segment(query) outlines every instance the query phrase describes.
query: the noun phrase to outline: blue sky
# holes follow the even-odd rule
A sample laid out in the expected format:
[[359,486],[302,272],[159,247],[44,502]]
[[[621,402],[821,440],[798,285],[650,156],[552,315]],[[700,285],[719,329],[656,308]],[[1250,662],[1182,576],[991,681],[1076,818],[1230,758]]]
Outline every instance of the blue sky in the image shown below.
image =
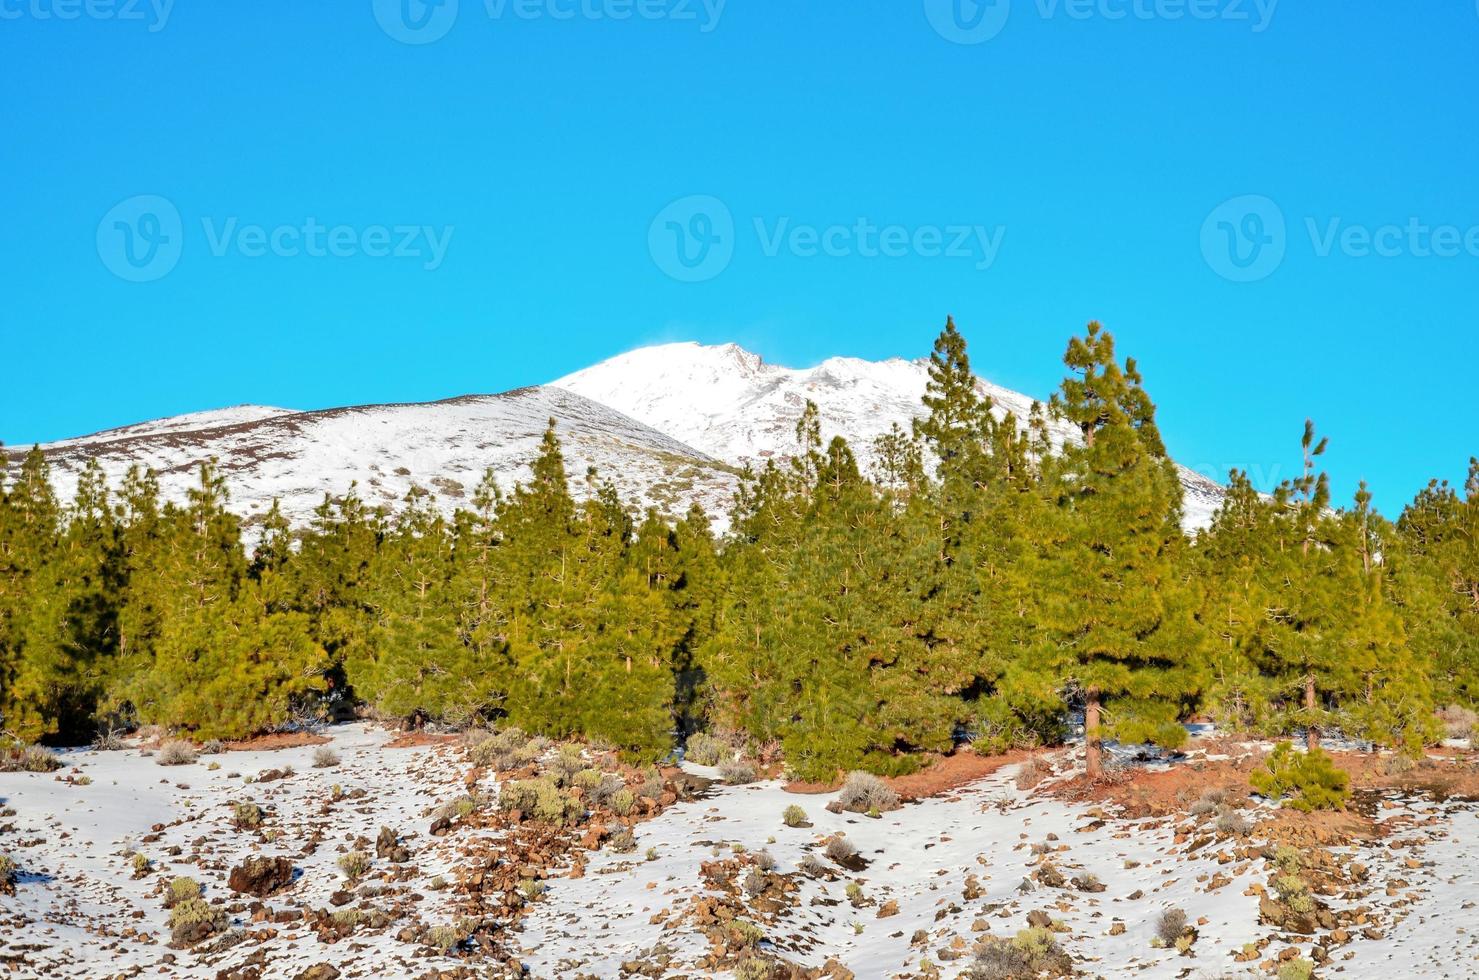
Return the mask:
[[1225,0],[878,0],[803,3],[664,0],[460,0],[456,10],[385,2],[185,4],[148,0],[0,0],[0,200],[10,233],[0,237],[7,372],[0,390],[0,439],[18,445],[191,410],[248,402],[304,408],[443,397],[537,383],[641,344],[678,339],[741,343],[778,362],[804,366],[834,354],[920,357],[953,312],[983,376],[1034,395],[1052,391],[1066,338],[1097,317],[1140,362],[1174,455],[1204,473],[1247,467],[1261,487],[1293,474],[1306,416],[1332,438],[1327,463],[1343,501],[1365,477],[1390,515],[1433,475],[1460,481],[1474,452],[1474,315],[1478,301],[1479,11],[1471,0],[1319,3]]

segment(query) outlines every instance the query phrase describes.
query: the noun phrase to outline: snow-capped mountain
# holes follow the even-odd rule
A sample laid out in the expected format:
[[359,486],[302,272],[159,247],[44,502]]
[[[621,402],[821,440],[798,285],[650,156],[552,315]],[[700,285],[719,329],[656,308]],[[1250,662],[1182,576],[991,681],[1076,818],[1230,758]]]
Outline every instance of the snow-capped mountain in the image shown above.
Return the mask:
[[[625,500],[676,517],[697,501],[723,530],[741,467],[795,452],[795,426],[808,399],[818,403],[824,437],[845,436],[865,466],[871,462],[875,438],[922,415],[928,361],[831,359],[806,370],[772,365],[738,346],[680,343],[647,347],[613,358],[544,386],[423,404],[376,405],[303,412],[250,405],[178,416],[44,445],[60,494],[70,499],[78,473],[90,458],[99,460],[115,488],[132,463],[156,469],[166,497],[183,500],[201,461],[215,458],[228,481],[232,508],[252,526],[278,498],[289,520],[304,525],[325,495],[342,496],[354,482],[367,504],[394,509],[414,485],[429,490],[445,513],[465,505],[485,469],[491,468],[505,490],[526,477],[548,419],[556,418],[575,492],[584,496],[588,468],[615,484]],[[1182,468],[1188,528],[1205,527],[1223,495],[1220,485]],[[982,380],[979,387],[999,412],[1027,418],[1033,399]],[[1060,441],[1075,435],[1060,425],[1052,434]],[[7,449],[13,463],[25,450]]]
[[[227,479],[232,509],[252,524],[267,512],[276,497],[290,520],[303,525],[327,494],[343,495],[354,482],[366,504],[394,509],[414,484],[432,492],[445,512],[465,505],[485,470],[491,467],[505,490],[526,477],[549,418],[556,418],[570,476],[577,494],[587,493],[584,477],[589,468],[615,483],[625,499],[680,515],[695,500],[716,514],[724,514],[737,482],[734,469],[610,408],[559,388],[532,387],[492,396],[467,396],[434,403],[369,406],[302,412],[253,405],[181,416],[44,445],[59,493],[70,499],[78,474],[89,458],[97,458],[115,488],[129,466],[136,463],[157,470],[165,497],[180,500],[196,479],[199,462],[214,458]],[[24,451],[11,448],[12,463]]]
[[[795,426],[808,399],[817,404],[824,438],[843,435],[865,466],[872,462],[874,440],[896,423],[907,431],[911,420],[926,413],[922,401],[928,379],[928,360],[893,359],[877,362],[841,357],[829,359],[812,368],[796,369],[771,364],[735,345],[708,346],[687,342],[640,348],[556,380],[551,384],[610,406],[712,456],[737,464],[755,464],[796,451]],[[1220,485],[1186,468],[1178,467],[1185,498],[1185,524],[1189,529],[1207,526],[1224,493]],[[989,397],[999,418],[1009,412],[1022,421],[1028,417],[1034,399],[978,378],[978,391]],[[1071,427],[1050,423],[1050,433],[1056,442],[1077,438]]]

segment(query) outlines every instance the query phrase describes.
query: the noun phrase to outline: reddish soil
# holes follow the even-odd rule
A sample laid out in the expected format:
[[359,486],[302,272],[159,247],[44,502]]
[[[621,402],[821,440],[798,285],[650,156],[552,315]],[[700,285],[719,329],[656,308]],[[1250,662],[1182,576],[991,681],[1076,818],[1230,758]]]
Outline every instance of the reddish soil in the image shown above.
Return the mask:
[[[932,754],[922,770],[903,776],[886,778],[885,782],[906,801],[918,800],[949,793],[962,786],[993,773],[1004,766],[1022,762],[1029,756],[1029,752],[1016,750],[1001,755],[983,756],[965,748],[948,755]],[[830,783],[792,782],[783,787],[787,792],[810,795],[835,792],[841,785],[841,779]]]
[[423,731],[407,731],[399,734],[385,745],[385,749],[399,749],[426,746],[432,746],[452,744],[459,741],[460,736],[455,734],[436,734]]
[[303,732],[279,733],[257,736],[249,739],[229,741],[222,743],[227,751],[266,751],[304,746],[326,744],[332,740],[324,736]]

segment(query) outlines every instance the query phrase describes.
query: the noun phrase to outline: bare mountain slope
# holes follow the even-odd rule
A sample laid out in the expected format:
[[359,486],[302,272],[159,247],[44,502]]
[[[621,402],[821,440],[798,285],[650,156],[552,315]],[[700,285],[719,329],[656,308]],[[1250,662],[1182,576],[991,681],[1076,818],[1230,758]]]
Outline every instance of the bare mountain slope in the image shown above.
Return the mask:
[[372,506],[395,507],[415,484],[433,492],[444,511],[463,505],[489,466],[505,489],[526,476],[548,419],[556,418],[572,483],[581,495],[589,466],[616,484],[625,499],[680,515],[695,499],[716,514],[725,512],[737,481],[733,469],[660,432],[576,393],[534,386],[498,395],[462,397],[434,403],[365,406],[306,412],[248,406],[135,425],[42,446],[52,464],[59,492],[70,499],[78,474],[89,458],[99,459],[114,486],[134,462],[158,470],[164,495],[179,500],[195,479],[199,462],[214,457],[228,480],[233,509],[251,522],[260,519],[277,497],[290,520],[303,524],[326,494],[341,495],[357,480],[361,496]]
[[[851,358],[832,358],[811,369],[796,369],[773,365],[735,345],[707,346],[691,342],[640,348],[554,381],[553,385],[609,405],[708,454],[733,463],[757,463],[774,456],[783,456],[795,450],[794,427],[808,399],[818,403],[824,437],[844,436],[865,464],[872,460],[872,442],[896,423],[907,429],[911,420],[923,414],[922,398],[928,378],[928,362],[897,359],[875,362]],[[1185,524],[1190,528],[1206,527],[1223,496],[1223,487],[1183,467],[1179,471],[1185,492]],[[1025,420],[1034,399],[978,379],[981,393],[990,397],[999,414],[1010,412]],[[1056,441],[1075,438],[1074,432],[1060,425],[1052,433]]]

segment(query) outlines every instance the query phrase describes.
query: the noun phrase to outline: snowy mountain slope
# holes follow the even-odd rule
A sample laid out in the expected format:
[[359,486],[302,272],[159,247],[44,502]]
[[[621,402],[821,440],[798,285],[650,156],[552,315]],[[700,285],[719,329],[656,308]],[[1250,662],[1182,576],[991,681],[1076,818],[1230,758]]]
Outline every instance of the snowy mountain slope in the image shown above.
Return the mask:
[[[611,479],[626,499],[680,516],[695,499],[717,515],[725,512],[737,480],[732,469],[672,438],[593,401],[560,389],[533,387],[492,396],[468,396],[435,403],[367,406],[303,412],[249,406],[146,423],[42,446],[52,465],[59,493],[70,499],[78,474],[89,458],[98,458],[115,488],[131,463],[157,469],[166,498],[179,500],[196,479],[199,462],[215,457],[228,482],[232,509],[252,523],[279,497],[288,519],[302,525],[327,494],[341,495],[357,480],[360,496],[371,506],[395,507],[414,484],[431,491],[445,512],[466,504],[486,468],[491,467],[505,490],[526,477],[548,419],[556,418],[575,492],[584,494],[587,468],[595,467],[601,480]],[[12,462],[24,451],[11,449]]]
[[[928,378],[928,362],[897,359],[875,362],[843,357],[828,359],[812,369],[794,369],[771,364],[733,344],[709,346],[688,342],[642,348],[610,359],[550,383],[612,407],[713,456],[739,465],[790,454],[796,447],[794,428],[808,399],[818,404],[824,439],[838,434],[846,438],[865,465],[871,462],[873,441],[896,423],[907,430],[911,420],[925,413],[921,400]],[[1218,484],[1181,466],[1180,474],[1185,493],[1185,523],[1188,528],[1206,527],[1224,492]],[[1010,412],[1025,421],[1034,400],[1028,396],[979,380],[980,392],[990,397],[999,415]],[[1055,441],[1075,438],[1072,430],[1059,424],[1050,428]]]

